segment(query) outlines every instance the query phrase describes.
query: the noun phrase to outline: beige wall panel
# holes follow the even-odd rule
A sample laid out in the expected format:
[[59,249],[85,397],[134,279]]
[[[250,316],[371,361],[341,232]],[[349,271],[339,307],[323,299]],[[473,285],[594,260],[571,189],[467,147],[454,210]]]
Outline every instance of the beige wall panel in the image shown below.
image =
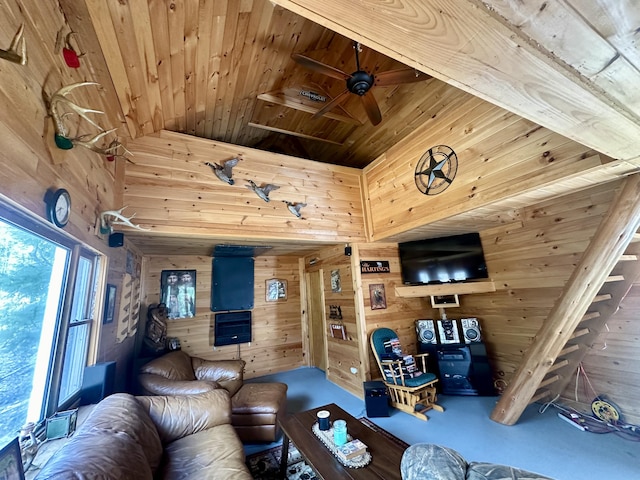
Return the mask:
[[[252,311],[252,343],[240,345],[240,357],[247,362],[245,373],[248,378],[295,368],[303,365],[300,315],[300,282],[297,257],[256,256],[254,267],[254,307]],[[143,305],[144,315],[149,305],[160,301],[160,280],[162,270],[176,269],[181,270],[196,270],[196,316],[191,319],[168,320],[168,336],[180,338],[181,348],[191,355],[209,359],[238,358],[238,349],[237,345],[214,347],[214,323],[215,313],[210,310],[212,257],[200,256],[176,256],[171,257],[151,256],[145,258]],[[287,280],[287,301],[266,302],[265,281],[272,278]]]

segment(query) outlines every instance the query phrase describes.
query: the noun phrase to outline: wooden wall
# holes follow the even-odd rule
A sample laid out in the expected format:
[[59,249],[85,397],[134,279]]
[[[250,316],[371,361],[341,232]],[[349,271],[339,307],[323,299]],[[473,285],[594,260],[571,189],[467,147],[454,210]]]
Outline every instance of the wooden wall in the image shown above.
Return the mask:
[[[94,234],[98,212],[121,207],[124,170],[123,159],[108,163],[103,156],[78,146],[70,150],[59,150],[53,142],[53,122],[47,110],[47,99],[61,87],[84,81],[95,81],[101,85],[80,87],[71,92],[68,96],[75,104],[104,111],[105,115],[95,115],[95,120],[105,129],[120,127],[122,123],[116,98],[109,77],[105,75],[99,49],[89,36],[83,37],[82,48],[85,53],[78,69],[67,68],[61,52],[55,48],[58,31],[68,32],[70,28],[55,2],[31,2],[27,11],[19,1],[3,2],[0,18],[0,48],[7,49],[19,28],[23,23],[28,62],[24,66],[0,59],[0,134],[0,194],[27,209],[40,218],[46,218],[43,196],[48,189],[66,188],[71,194],[72,206],[70,222],[63,230],[104,255],[108,267],[113,267],[106,280],[120,289],[127,252],[132,247],[108,248],[106,236]],[[98,298],[96,327],[101,331],[96,355],[98,361],[117,360],[116,390],[125,390],[129,374],[132,340],[116,343],[116,322],[102,326],[102,289]],[[77,119],[70,122],[81,133],[96,132],[91,125]],[[108,140],[115,138],[115,133]]]
[[[407,231],[415,238],[468,231],[471,227],[476,230],[514,219],[515,211],[527,204],[536,203],[536,195],[562,194],[567,186],[563,183],[579,173],[600,167],[605,160],[593,150],[481,100],[468,94],[457,96],[449,105],[445,113],[427,122],[364,169],[366,187],[368,192],[367,213],[370,220],[370,231],[373,240],[399,240]],[[457,176],[448,189],[437,195],[424,195],[415,186],[415,169],[422,155],[435,145],[447,145],[455,151],[458,159]],[[465,213],[464,222],[455,220]]]
[[[314,162],[166,131],[134,140],[129,147],[134,156],[126,171],[125,202],[136,214],[136,223],[152,230],[154,235],[206,235],[225,239],[291,240],[321,243],[360,241],[365,239],[362,201],[360,193],[361,170]],[[219,180],[206,162],[220,163],[235,157],[242,158],[233,171],[234,185],[229,185]],[[280,187],[269,194],[270,202],[266,203],[247,187],[247,180],[252,180],[258,185],[274,184]],[[298,218],[286,209],[285,201],[307,204],[301,211],[302,217]]]
[[[245,374],[247,378],[293,369],[303,365],[300,289],[300,275],[297,256],[255,256],[254,277],[254,307],[252,311],[252,343],[240,345],[240,357],[246,361]],[[169,320],[167,336],[179,338],[182,349],[191,355],[212,360],[238,358],[238,347],[234,345],[214,347],[214,312],[210,310],[211,294],[212,256],[145,256],[143,275],[144,292],[142,303],[143,319],[149,305],[160,301],[160,277],[162,270],[196,270],[196,314],[194,318]],[[287,301],[266,302],[265,281],[273,278],[288,280]]]
[[[379,244],[359,244],[357,248],[360,261],[373,260],[382,260],[389,261],[390,273],[370,273],[360,274],[363,299],[363,314],[365,326],[365,337],[366,357],[369,366],[368,379],[375,379],[382,378],[370,346],[370,337],[373,330],[384,327],[394,330],[398,335],[404,352],[408,354],[418,353],[417,339],[415,329],[415,320],[423,318],[434,318],[428,316],[431,309],[429,298],[403,298],[396,295],[395,287],[402,284],[400,264],[397,243],[381,243]],[[372,310],[369,287],[373,284],[383,284],[384,288],[387,308]]]
[[[322,291],[307,291],[307,295],[321,295],[324,302],[324,311],[323,328],[326,339],[327,356],[326,373],[327,379],[357,395],[362,395],[362,382],[365,377],[361,360],[361,353],[363,346],[360,330],[359,318],[357,312],[356,290],[354,286],[355,272],[352,257],[345,255],[344,245],[322,249],[304,258],[305,272],[322,271]],[[331,324],[343,325],[346,331],[346,339],[331,336]],[[340,307],[342,319],[330,319],[331,306]],[[332,272],[338,272],[339,278],[339,290],[336,286],[336,281],[332,282]],[[356,373],[351,373],[351,368],[356,368]]]

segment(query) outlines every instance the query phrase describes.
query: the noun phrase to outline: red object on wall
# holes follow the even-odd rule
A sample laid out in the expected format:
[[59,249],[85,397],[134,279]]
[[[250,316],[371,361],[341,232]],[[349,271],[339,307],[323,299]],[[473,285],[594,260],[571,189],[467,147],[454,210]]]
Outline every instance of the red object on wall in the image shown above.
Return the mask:
[[80,64],[79,58],[77,54],[73,49],[64,46],[63,51],[63,56],[67,65],[71,68],[79,68]]

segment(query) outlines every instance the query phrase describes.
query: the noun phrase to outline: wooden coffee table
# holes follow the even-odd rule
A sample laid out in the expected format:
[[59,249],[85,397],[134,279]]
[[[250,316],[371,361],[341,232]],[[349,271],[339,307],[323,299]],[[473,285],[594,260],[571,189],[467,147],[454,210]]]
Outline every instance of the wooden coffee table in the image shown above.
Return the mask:
[[[306,461],[313,469],[321,479],[331,480],[342,479],[383,479],[388,480],[401,479],[400,464],[405,448],[397,444],[383,435],[374,431],[352,416],[335,404],[331,404],[287,416],[279,422],[283,432],[283,440],[281,464],[281,477],[286,479],[286,473],[289,442],[293,443]],[[329,410],[332,422],[338,419],[344,419],[347,423],[348,434],[360,440],[366,444],[373,460],[365,467],[355,469],[344,467],[312,431],[313,424],[317,421],[316,414],[320,410]]]

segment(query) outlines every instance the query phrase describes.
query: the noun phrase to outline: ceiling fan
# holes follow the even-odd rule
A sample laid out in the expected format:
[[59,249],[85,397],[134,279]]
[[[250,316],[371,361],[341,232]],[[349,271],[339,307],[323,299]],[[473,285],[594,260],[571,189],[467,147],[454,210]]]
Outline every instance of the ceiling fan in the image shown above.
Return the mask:
[[291,55],[292,59],[299,64],[311,70],[337,79],[346,81],[346,89],[334,98],[314,114],[312,118],[319,118],[331,109],[345,101],[349,94],[357,94],[362,100],[363,106],[369,119],[373,125],[378,125],[382,119],[380,110],[374,96],[370,91],[373,86],[390,86],[400,84],[419,82],[431,78],[431,76],[418,71],[412,68],[405,68],[381,72],[374,75],[361,70],[359,58],[360,46],[359,42],[354,42],[356,61],[356,71],[350,74],[303,55],[295,53]]

